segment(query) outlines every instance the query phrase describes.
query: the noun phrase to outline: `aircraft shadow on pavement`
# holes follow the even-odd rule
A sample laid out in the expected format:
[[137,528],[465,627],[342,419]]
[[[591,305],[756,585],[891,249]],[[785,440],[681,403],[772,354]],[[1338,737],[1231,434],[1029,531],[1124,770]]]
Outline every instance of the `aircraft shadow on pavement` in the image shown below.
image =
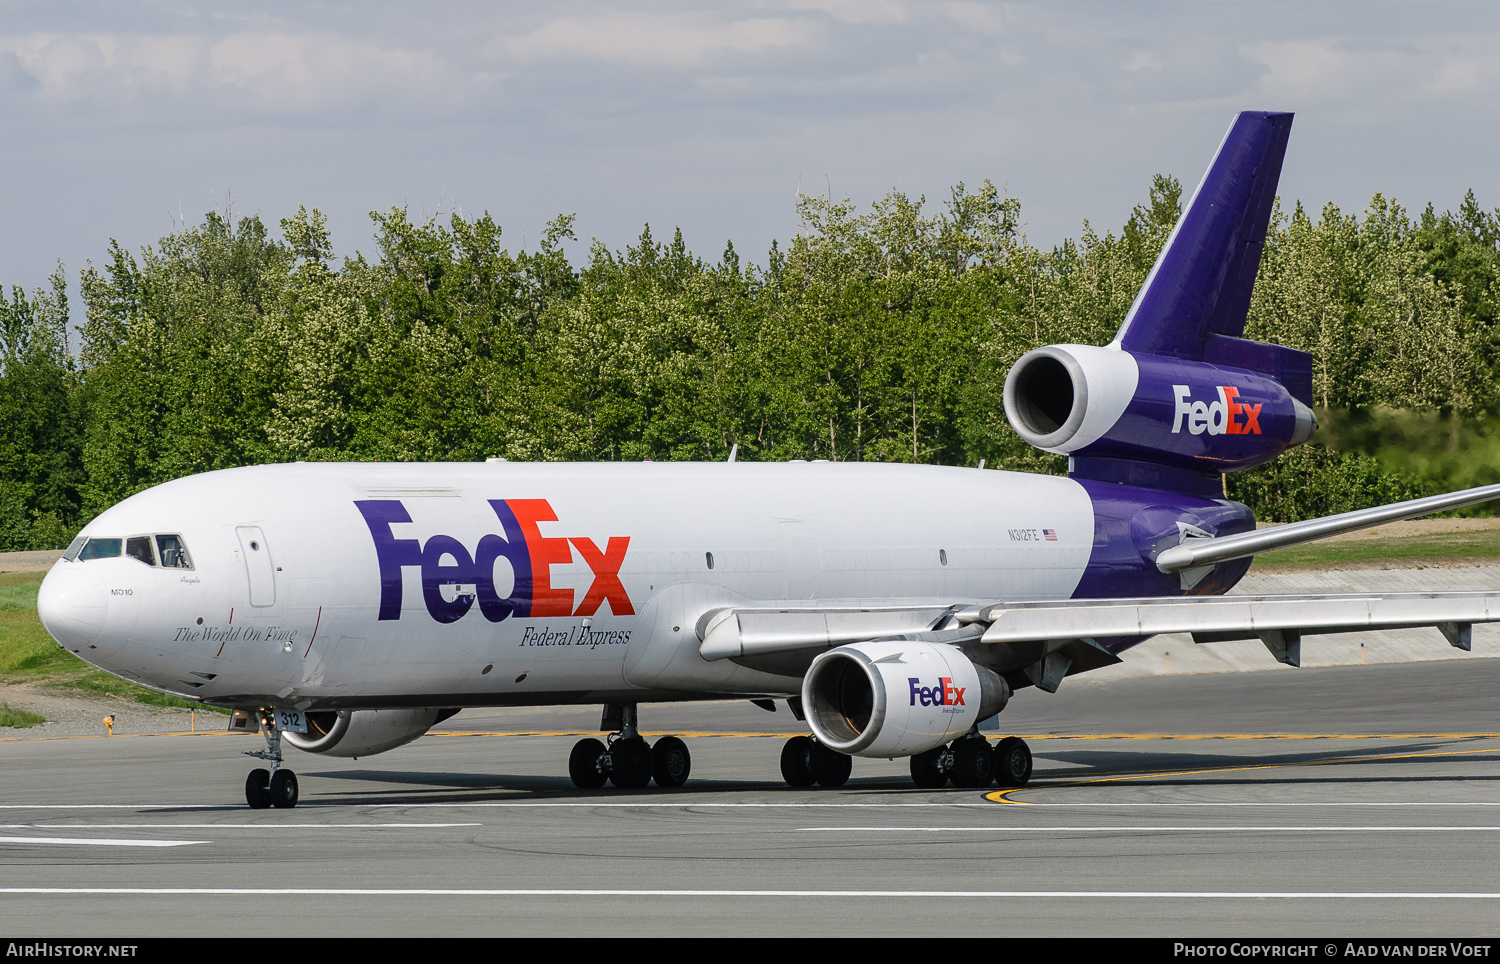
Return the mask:
[[637,790],[623,790],[609,786],[596,790],[577,789],[567,777],[449,772],[352,770],[303,773],[304,777],[372,784],[367,788],[354,789],[345,786],[324,794],[304,785],[304,801],[337,802],[337,797],[369,803],[432,802],[479,802],[543,797],[551,799],[569,798],[604,801],[626,797],[683,797],[745,792],[814,794],[844,791],[875,792],[933,793],[913,786],[909,781],[887,777],[852,777],[845,786],[833,791],[817,787],[795,788],[769,776],[763,780],[690,779],[683,787],[668,789],[650,787]]
[[[1407,755],[1440,752],[1440,747],[1451,747],[1460,741],[1449,739],[1424,739],[1407,741],[1389,741],[1379,746],[1354,746],[1331,749],[1294,749],[1287,743],[1262,747],[1270,752],[1243,753],[1109,749],[1037,750],[1034,756],[1039,763],[1054,760],[1098,770],[1133,771],[1160,769],[1189,769],[1236,766],[1272,766],[1368,759],[1370,763],[1382,762],[1384,757],[1399,756],[1404,763],[1421,757]],[[1446,760],[1468,758],[1454,750],[1449,754],[1433,759]],[[1497,754],[1480,752],[1473,757],[1479,759]],[[1037,776],[1054,776],[1039,767]],[[1308,741],[1297,741],[1306,747]]]

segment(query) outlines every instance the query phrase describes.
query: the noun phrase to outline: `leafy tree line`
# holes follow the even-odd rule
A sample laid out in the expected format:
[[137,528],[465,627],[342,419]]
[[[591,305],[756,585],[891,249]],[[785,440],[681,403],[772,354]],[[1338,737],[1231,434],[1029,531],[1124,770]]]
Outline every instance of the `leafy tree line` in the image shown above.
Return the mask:
[[[258,218],[213,214],[134,253],[115,243],[79,276],[84,318],[74,328],[61,265],[45,288],[0,299],[0,549],[58,546],[92,515],[140,489],[179,476],[228,466],[292,460],[555,460],[721,459],[737,444],[743,459],[815,458],[965,464],[1061,473],[1063,461],[1029,448],[1005,423],[1001,389],[1010,364],[1031,347],[1058,342],[1105,343],[1112,337],[1180,212],[1181,185],[1160,175],[1120,231],[1100,235],[1093,227],[1047,252],[1030,244],[1020,229],[1020,205],[986,182],[975,191],[960,183],[937,209],[895,191],[862,213],[846,200],[800,198],[801,231],[755,265],[729,245],[712,261],[690,252],[680,233],[663,243],[648,229],[621,252],[595,242],[578,266],[561,249],[574,235],[571,215],[553,220],[534,251],[509,252],[490,216],[414,221],[400,208],[374,214],[375,250],[336,262],[323,215],[304,209],[281,221],[278,240]],[[1361,217],[1326,206],[1315,221],[1300,207],[1274,215],[1246,334],[1313,352],[1317,398],[1334,444],[1305,446],[1262,470],[1230,477],[1227,490],[1269,519],[1293,519],[1443,488],[1462,462],[1453,453],[1491,444],[1485,421],[1496,409],[1500,215],[1481,211],[1471,194],[1457,213],[1410,215],[1378,194]],[[1411,431],[1434,449],[1421,459],[1373,443],[1381,419],[1427,419]],[[1495,456],[1478,481],[1500,479],[1500,436]]]

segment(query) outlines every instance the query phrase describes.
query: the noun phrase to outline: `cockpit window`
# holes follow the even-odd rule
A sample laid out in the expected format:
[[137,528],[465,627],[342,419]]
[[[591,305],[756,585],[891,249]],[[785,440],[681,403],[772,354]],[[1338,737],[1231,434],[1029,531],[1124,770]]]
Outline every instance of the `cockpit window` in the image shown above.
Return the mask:
[[106,558],[113,558],[121,555],[123,540],[118,538],[110,539],[90,538],[77,557],[83,561]]
[[86,537],[80,535],[74,538],[67,548],[62,557],[70,562],[75,560],[78,556],[80,551],[88,541]]
[[145,536],[133,537],[126,540],[125,551],[127,555],[140,561],[149,566],[155,566],[155,558],[150,536]]
[[181,536],[165,534],[156,536],[157,545],[160,552],[161,566],[168,568],[192,569],[192,564]]

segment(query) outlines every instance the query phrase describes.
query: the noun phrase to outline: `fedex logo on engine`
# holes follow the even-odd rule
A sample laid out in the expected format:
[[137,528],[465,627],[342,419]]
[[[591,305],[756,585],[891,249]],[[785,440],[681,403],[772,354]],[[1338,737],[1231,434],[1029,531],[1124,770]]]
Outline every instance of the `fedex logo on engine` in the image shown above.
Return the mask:
[[922,687],[920,678],[909,678],[911,706],[958,706],[965,705],[963,697],[967,687],[955,687],[951,678],[941,677],[937,687]]
[[1188,432],[1196,436],[1205,432],[1211,435],[1232,434],[1262,434],[1258,421],[1263,403],[1250,404],[1239,400],[1239,390],[1232,386],[1216,386],[1218,400],[1210,403],[1191,400],[1191,387],[1184,385],[1174,385],[1175,411],[1172,433],[1180,433],[1185,422]]
[[[525,618],[591,616],[606,602],[615,616],[635,614],[619,575],[631,539],[611,536],[602,552],[591,539],[578,537],[543,537],[538,523],[559,521],[545,499],[487,500],[504,534],[483,534],[472,553],[459,540],[447,535],[433,535],[423,543],[416,539],[396,538],[390,526],[413,521],[400,500],[355,501],[372,535],[379,566],[381,589],[378,620],[398,620],[402,609],[402,569],[420,569],[423,600],[430,615],[439,623],[456,622],[476,604],[489,622],[499,622],[513,616]],[[551,586],[551,565],[572,563],[574,549],[593,572],[593,581],[575,610],[573,589]],[[504,557],[514,575],[509,595],[500,597],[494,581],[495,563]],[[444,586],[454,592],[454,599],[445,598]],[[472,593],[461,591],[472,585]]]

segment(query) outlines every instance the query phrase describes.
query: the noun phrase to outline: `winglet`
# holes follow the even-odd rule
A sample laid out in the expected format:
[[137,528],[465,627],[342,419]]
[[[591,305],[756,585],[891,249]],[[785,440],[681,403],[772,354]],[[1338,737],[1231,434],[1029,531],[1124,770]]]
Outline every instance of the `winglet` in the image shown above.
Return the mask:
[[1242,335],[1293,118],[1291,113],[1245,111],[1236,116],[1212,162],[1163,249],[1116,336],[1115,344],[1128,351],[1201,360],[1212,335],[1238,336]]

